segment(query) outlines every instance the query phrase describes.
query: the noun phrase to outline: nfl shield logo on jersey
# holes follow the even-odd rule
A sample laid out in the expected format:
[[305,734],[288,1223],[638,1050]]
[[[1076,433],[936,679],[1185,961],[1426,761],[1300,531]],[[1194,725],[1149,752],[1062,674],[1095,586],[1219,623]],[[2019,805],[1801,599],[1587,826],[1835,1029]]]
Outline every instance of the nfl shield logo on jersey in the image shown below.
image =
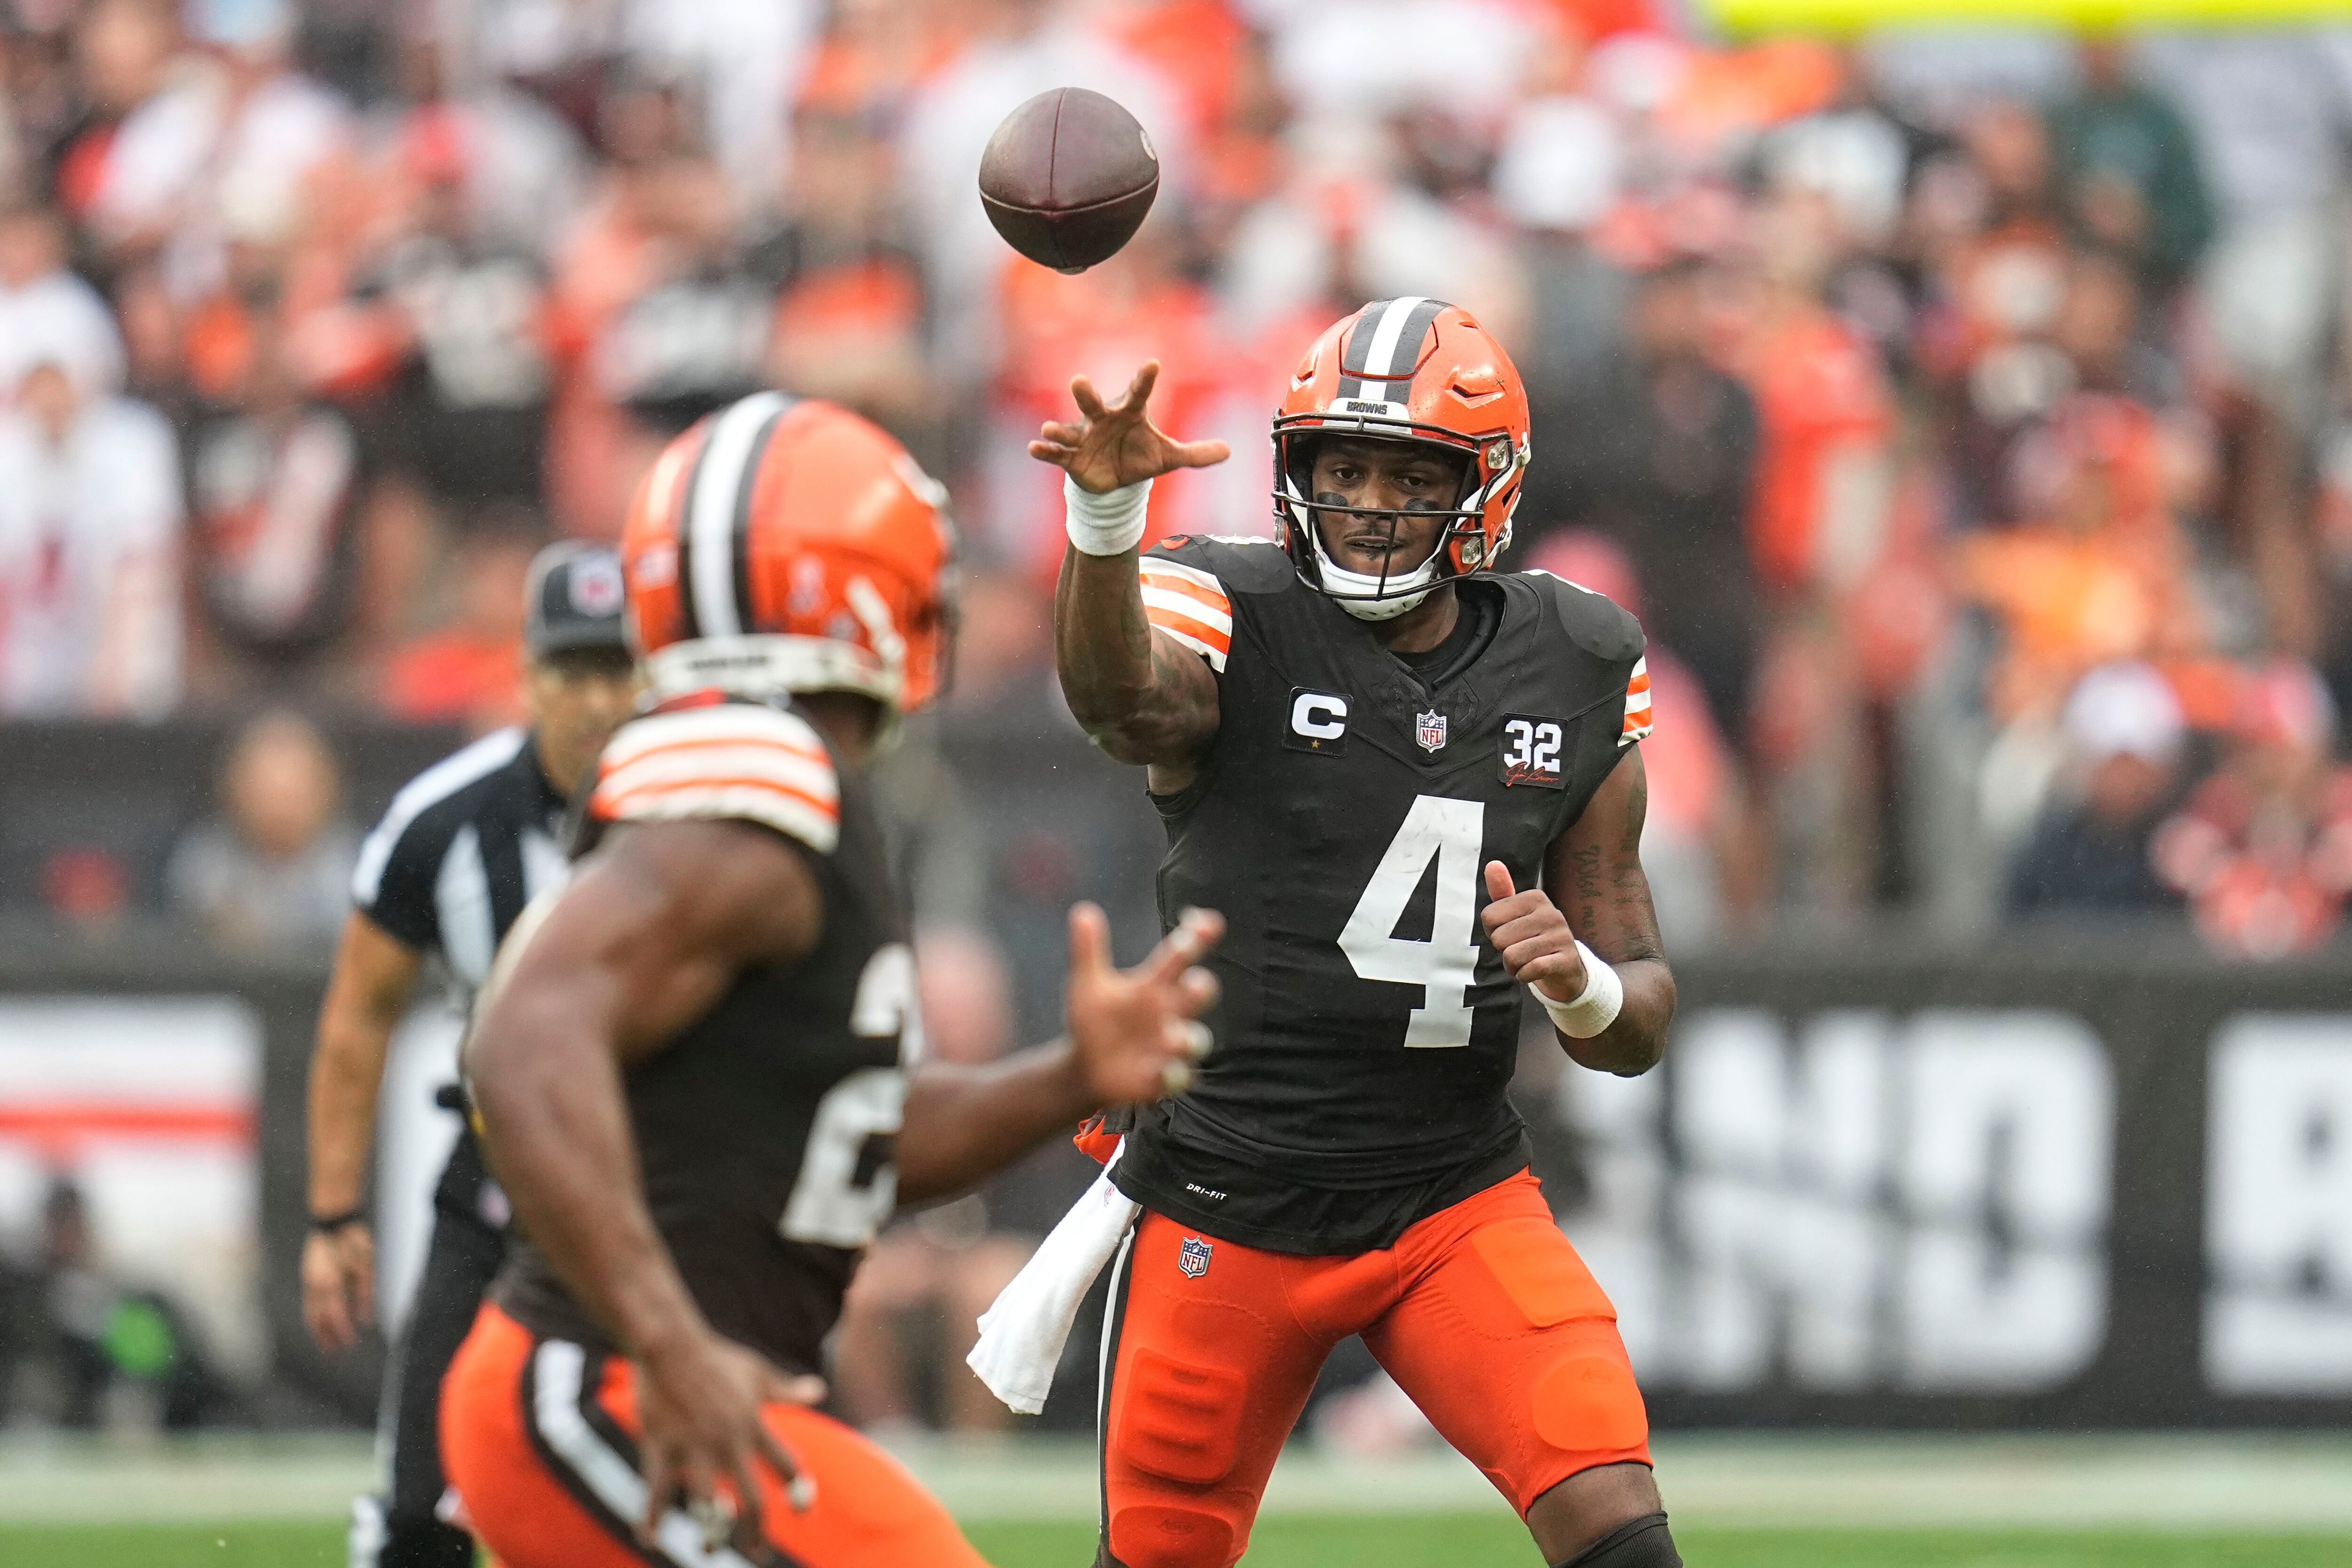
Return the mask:
[[1447,731],[1447,719],[1444,713],[1434,710],[1416,714],[1416,738],[1420,745],[1426,751],[1433,752],[1444,746]]
[[1195,1237],[1188,1237],[1181,1239],[1178,1262],[1181,1272],[1188,1278],[1198,1279],[1204,1275],[1209,1265],[1212,1252],[1212,1244],[1209,1240]]

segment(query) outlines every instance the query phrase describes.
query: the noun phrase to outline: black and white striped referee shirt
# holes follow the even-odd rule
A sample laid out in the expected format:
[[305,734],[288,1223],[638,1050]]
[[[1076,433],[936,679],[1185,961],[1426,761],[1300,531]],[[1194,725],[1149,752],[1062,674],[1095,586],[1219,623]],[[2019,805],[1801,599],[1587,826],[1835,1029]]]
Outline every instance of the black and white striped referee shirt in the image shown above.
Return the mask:
[[422,952],[438,952],[467,998],[484,981],[499,941],[531,897],[562,882],[569,868],[562,843],[567,803],[545,776],[529,731],[510,727],[486,736],[425,771],[402,789],[361,850],[352,891],[357,910],[402,943]]

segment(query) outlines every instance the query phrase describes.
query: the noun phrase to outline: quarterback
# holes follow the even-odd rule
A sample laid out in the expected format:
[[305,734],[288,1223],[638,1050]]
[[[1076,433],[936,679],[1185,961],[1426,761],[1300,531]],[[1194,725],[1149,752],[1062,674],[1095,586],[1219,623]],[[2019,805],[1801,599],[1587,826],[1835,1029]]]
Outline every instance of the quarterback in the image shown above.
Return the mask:
[[1142,765],[1171,842],[1158,884],[1163,915],[1196,903],[1227,912],[1213,1058],[1190,1095],[1113,1118],[1122,1140],[1108,1179],[1141,1209],[1115,1258],[1103,1354],[1101,1563],[1124,1568],[1223,1568],[1241,1558],[1266,1478],[1332,1346],[1356,1333],[1443,1433],[1513,1502],[1549,1563],[1585,1568],[1667,1568],[1679,1563],[1650,1468],[1645,1413],[1607,1298],[1553,1221],[1528,1166],[1525,1130],[1505,1100],[1519,1033],[1519,983],[1531,987],[1572,1060],[1630,1076],[1657,1063],[1675,1000],[1640,859],[1649,700],[1641,628],[1611,600],[1549,575],[1497,570],[1530,452],[1527,395],[1504,349],[1463,310],[1426,298],[1378,300],[1328,329],[1299,362],[1271,429],[1277,540],[1170,539],[1139,553],[1151,479],[1225,458],[1223,444],[1171,440],[1146,416],[1155,364],[1113,405],[1076,381],[1077,422],[1045,424],[1030,454],[1066,469],[1070,535],[1055,613],[1059,678],[1073,714],[1110,757]]
[[941,580],[950,541],[934,487],[881,429],[840,407],[768,393],[736,403],[677,438],[651,470],[622,542],[630,615],[655,702],[619,728],[597,761],[569,885],[523,912],[490,974],[465,1062],[489,1163],[512,1200],[520,1237],[444,1385],[442,1452],[467,1521],[505,1568],[980,1568],[946,1511],[876,1446],[804,1405],[859,1252],[896,1204],[945,1197],[1096,1109],[1181,1089],[1207,1039],[1196,1019],[1214,984],[1191,963],[1216,936],[1214,917],[1189,918],[1138,970],[1112,971],[1100,911],[1074,910],[1068,1038],[980,1068],[923,1062],[911,953],[859,773],[884,731],[935,691],[949,628]]

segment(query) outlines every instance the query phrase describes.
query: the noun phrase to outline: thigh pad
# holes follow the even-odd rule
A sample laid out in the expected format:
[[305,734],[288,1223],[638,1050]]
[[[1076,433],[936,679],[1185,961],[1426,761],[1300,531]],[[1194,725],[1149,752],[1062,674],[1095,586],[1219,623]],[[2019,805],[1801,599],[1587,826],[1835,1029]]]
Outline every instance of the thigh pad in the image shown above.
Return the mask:
[[1237,1463],[1247,1387],[1239,1372],[1178,1359],[1149,1346],[1138,1347],[1122,1374],[1114,1423],[1114,1445],[1123,1459],[1148,1473],[1191,1486],[1208,1486],[1224,1478]]

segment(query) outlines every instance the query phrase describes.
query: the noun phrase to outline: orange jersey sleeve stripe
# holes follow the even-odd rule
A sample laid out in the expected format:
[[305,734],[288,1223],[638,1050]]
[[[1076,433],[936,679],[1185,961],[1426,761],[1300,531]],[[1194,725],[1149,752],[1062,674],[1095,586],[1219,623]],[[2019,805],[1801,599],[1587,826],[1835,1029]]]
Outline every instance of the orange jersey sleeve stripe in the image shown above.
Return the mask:
[[1196,638],[1213,647],[1221,654],[1230,652],[1230,634],[1227,629],[1187,612],[1157,605],[1147,606],[1148,618],[1152,625],[1165,630]]
[[838,820],[838,803],[769,777],[749,776],[702,776],[674,782],[657,782],[623,790],[599,790],[596,798],[619,815],[625,815],[632,804],[661,796],[684,796],[705,791],[756,790],[771,792],[795,801],[828,817]]
[[740,820],[758,823],[803,842],[822,854],[829,854],[839,845],[838,808],[763,780],[744,782],[713,781],[688,785],[648,787],[607,800],[598,796],[591,807],[607,820],[649,822],[691,820]]
[[1213,670],[1221,674],[1225,670],[1230,648],[1230,640],[1226,635],[1196,623],[1172,617],[1165,618],[1154,615],[1151,622],[1157,629],[1183,647],[1203,658]]
[[814,797],[828,800],[838,797],[837,782],[829,762],[791,748],[767,744],[710,742],[650,748],[603,770],[598,788],[625,794],[644,785],[656,784],[680,784],[753,775],[803,791]]
[[1629,677],[1620,746],[1629,745],[1646,738],[1654,730],[1650,677],[1644,658],[1637,660]]
[[604,820],[740,819],[757,822],[830,854],[839,837],[839,782],[822,740],[803,718],[781,710],[748,704],[720,704],[653,714],[624,725],[604,751],[589,808]]
[[1230,603],[1226,595],[1216,589],[1205,586],[1195,581],[1161,570],[1155,570],[1152,563],[1147,562],[1140,571],[1148,588],[1164,594],[1193,599],[1215,611],[1221,616],[1230,616]]
[[803,747],[764,736],[719,736],[657,740],[652,743],[625,751],[617,749],[607,753],[604,761],[607,767],[624,766],[640,757],[656,752],[692,751],[702,748],[740,747],[754,746],[802,757],[819,766],[831,767],[830,760],[821,748]]

